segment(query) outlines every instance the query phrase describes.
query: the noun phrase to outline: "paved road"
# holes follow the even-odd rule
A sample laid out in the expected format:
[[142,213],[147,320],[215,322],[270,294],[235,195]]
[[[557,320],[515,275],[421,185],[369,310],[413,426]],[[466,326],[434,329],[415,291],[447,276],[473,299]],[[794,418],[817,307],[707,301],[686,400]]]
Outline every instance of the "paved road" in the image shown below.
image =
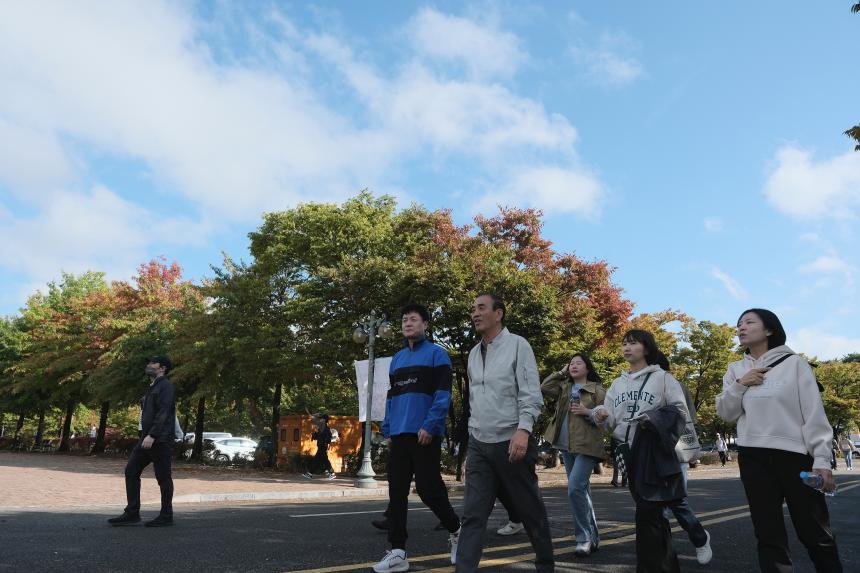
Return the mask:
[[[385,535],[369,527],[369,520],[384,509],[384,499],[333,502],[223,506],[179,506],[175,527],[155,530],[141,527],[110,528],[104,522],[116,509],[62,510],[54,513],[42,511],[0,511],[0,572],[187,572],[223,573],[252,571],[261,573],[366,571],[387,547]],[[753,535],[740,484],[735,478],[691,481],[692,505],[712,535],[715,560],[705,568],[695,563],[693,547],[682,532],[674,535],[684,571],[734,572],[756,570]],[[602,533],[601,550],[588,559],[574,558],[571,526],[565,491],[561,488],[546,488],[544,493],[553,525],[558,571],[634,571],[633,512],[627,491],[598,485],[595,489],[596,510]],[[846,571],[860,571],[860,475],[845,474],[839,478],[841,491],[829,504]],[[432,530],[437,520],[416,500],[410,512],[410,557],[413,571],[449,571],[445,533]],[[532,571],[529,543],[524,535],[502,538],[490,533],[482,565],[491,572]],[[803,548],[792,538],[797,572],[813,571]],[[499,506],[490,523],[495,528],[505,517]],[[453,497],[454,505],[460,506],[461,498]]]

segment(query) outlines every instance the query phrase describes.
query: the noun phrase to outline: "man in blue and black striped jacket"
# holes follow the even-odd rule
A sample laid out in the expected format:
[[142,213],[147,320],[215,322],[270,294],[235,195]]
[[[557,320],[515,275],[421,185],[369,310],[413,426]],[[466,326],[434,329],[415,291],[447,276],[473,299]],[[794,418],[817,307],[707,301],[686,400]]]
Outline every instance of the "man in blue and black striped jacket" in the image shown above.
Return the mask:
[[420,498],[437,516],[448,531],[451,545],[451,562],[455,563],[460,521],[450,503],[440,472],[441,441],[445,428],[445,421],[451,399],[452,373],[450,358],[443,348],[427,340],[425,335],[429,324],[429,311],[423,306],[413,303],[405,306],[401,312],[401,326],[406,346],[393,357],[390,368],[390,389],[387,396],[385,417],[382,426],[382,433],[390,442],[388,465],[388,479],[389,483],[388,538],[392,548],[374,568],[377,573],[410,570],[405,550],[408,495],[413,475]]

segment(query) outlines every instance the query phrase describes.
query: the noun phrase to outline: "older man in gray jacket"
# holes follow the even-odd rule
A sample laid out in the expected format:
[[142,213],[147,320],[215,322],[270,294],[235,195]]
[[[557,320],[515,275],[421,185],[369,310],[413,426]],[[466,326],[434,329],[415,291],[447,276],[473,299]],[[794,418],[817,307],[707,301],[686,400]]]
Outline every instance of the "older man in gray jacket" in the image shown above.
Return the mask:
[[535,551],[536,570],[542,573],[555,571],[550,527],[535,471],[537,447],[531,435],[533,426],[544,406],[534,352],[525,339],[509,332],[504,326],[505,306],[496,295],[485,294],[476,298],[471,311],[472,323],[483,340],[471,350],[468,361],[470,420],[464,510],[456,562],[456,573],[476,572],[481,558],[486,526],[500,486],[504,485],[521,519]]

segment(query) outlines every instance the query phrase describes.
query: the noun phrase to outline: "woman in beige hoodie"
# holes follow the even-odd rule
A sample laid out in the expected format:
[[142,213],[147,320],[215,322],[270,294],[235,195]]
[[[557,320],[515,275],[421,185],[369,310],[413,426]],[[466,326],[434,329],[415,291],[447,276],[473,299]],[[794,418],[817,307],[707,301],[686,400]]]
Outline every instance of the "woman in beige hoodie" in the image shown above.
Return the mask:
[[818,572],[842,572],[835,540],[830,528],[828,510],[823,494],[804,484],[800,477],[801,470],[823,476],[823,491],[834,491],[835,484],[830,467],[830,448],[833,432],[825,414],[817,382],[807,361],[785,346],[786,334],[777,316],[766,309],[750,309],[741,314],[737,324],[738,339],[745,352],[743,359],[730,364],[723,381],[723,392],[716,397],[717,414],[728,422],[737,422],[738,461],[758,544],[759,565],[762,571],[788,571],[792,568],[783,516],[782,504],[786,502],[799,539],[805,546]]

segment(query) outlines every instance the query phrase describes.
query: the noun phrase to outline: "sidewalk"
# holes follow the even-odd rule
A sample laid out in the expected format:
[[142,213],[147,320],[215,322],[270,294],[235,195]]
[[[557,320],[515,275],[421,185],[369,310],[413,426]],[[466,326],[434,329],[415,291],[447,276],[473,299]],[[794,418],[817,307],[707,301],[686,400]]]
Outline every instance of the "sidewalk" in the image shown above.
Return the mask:
[[[125,505],[124,459],[37,453],[15,453],[0,450],[0,510],[50,509]],[[382,480],[377,488],[361,489],[354,487],[353,478],[339,478],[331,481],[321,478],[309,480],[297,474],[245,469],[218,468],[181,463],[174,466],[173,473],[175,491],[174,504],[281,500],[299,501],[343,497],[387,497],[387,484]],[[733,463],[723,468],[716,466],[700,466],[690,471],[690,480],[737,476],[737,464]],[[152,470],[148,468],[143,475],[141,493],[142,504],[158,504],[159,492]],[[537,469],[542,487],[567,484],[563,467]],[[611,478],[611,467],[592,477],[592,484],[608,484]],[[443,476],[451,491],[461,490],[463,485],[450,476]]]

